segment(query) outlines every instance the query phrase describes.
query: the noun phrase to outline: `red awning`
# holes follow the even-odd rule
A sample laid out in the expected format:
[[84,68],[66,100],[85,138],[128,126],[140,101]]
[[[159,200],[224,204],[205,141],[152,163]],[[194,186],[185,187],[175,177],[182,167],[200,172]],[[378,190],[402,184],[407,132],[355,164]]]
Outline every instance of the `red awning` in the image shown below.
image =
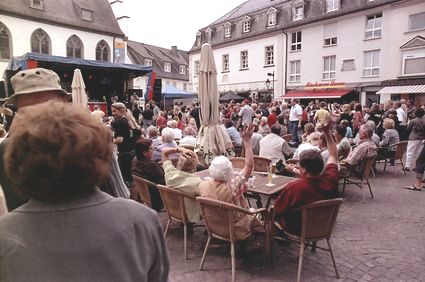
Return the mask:
[[289,91],[285,94],[287,95],[283,95],[279,98],[288,99],[292,98],[301,99],[319,99],[336,98],[340,98],[354,90],[352,89],[344,88],[342,89],[319,89],[309,90]]

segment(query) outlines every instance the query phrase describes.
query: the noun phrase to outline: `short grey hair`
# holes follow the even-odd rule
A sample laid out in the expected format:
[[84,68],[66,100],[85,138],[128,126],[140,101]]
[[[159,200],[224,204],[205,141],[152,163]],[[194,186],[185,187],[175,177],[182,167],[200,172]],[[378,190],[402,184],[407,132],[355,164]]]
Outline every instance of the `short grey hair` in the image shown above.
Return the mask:
[[364,124],[361,127],[370,139],[372,137],[374,132],[374,128],[369,125],[371,124],[366,124],[368,123]]
[[176,120],[171,120],[167,122],[167,126],[173,128],[177,128],[178,123],[177,122]]
[[184,131],[185,135],[188,136],[193,136],[195,132],[193,128],[194,127],[188,126],[187,126]]
[[151,137],[156,137],[158,134],[158,128],[152,125],[147,128],[148,136]]
[[375,129],[375,122],[372,120],[368,120],[366,123],[366,125],[370,126],[371,128]]
[[172,142],[174,139],[174,133],[172,129],[170,128],[164,128],[162,131],[162,136],[163,142]]
[[234,169],[233,171],[233,166],[229,159],[227,157],[223,156],[218,156],[213,159],[209,168],[210,175],[214,180],[226,182],[230,180],[233,175]]

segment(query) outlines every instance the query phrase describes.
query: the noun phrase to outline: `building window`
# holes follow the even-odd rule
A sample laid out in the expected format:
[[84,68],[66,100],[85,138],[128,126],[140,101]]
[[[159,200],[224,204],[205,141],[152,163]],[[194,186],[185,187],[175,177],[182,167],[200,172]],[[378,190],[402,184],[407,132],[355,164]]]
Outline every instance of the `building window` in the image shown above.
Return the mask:
[[339,9],[339,0],[326,0],[326,11],[329,12],[335,11]]
[[79,37],[75,35],[73,35],[67,40],[66,44],[67,50],[67,57],[83,58],[84,57],[83,50],[83,44]]
[[249,16],[245,16],[242,21],[242,32],[245,33],[250,32],[250,24],[251,18]]
[[37,9],[43,10],[44,9],[44,5],[43,0],[31,0],[31,7]]
[[201,33],[199,30],[196,36],[196,45],[199,46],[201,45]]
[[291,33],[291,51],[294,51],[301,50],[302,43],[301,45],[302,38],[302,34],[301,31],[299,31],[297,32]]
[[211,42],[212,38],[212,30],[209,28],[207,28],[206,32],[206,36],[207,42]]
[[328,24],[324,25],[324,46],[333,46],[337,44],[337,24],[335,23],[331,23],[333,24]]
[[380,66],[379,68],[380,62],[380,50],[374,50],[372,51],[368,51],[364,52],[364,63],[363,76],[366,77],[374,77],[379,76],[380,72]]
[[109,46],[106,41],[102,40],[100,41],[99,41],[96,47],[96,60],[101,61],[110,61],[110,50]]
[[406,54],[403,55],[403,75],[425,75],[425,51],[421,51],[421,52],[410,53]]
[[304,18],[304,6],[298,6],[293,8],[293,21],[300,20]]
[[171,63],[167,62],[164,62],[164,71],[167,72],[171,72]]
[[38,29],[33,32],[33,33],[31,37],[31,52],[35,53],[50,54],[50,38],[47,33],[43,30],[42,29]]
[[328,57],[323,57],[323,78],[324,80],[335,79],[336,73],[336,56],[326,56]]
[[277,19],[277,10],[274,8],[272,7],[268,10],[267,15],[267,27],[272,27],[276,25]]
[[382,29],[382,13],[370,16],[367,17],[367,20],[365,34],[365,39],[370,39],[379,38],[381,37]]
[[290,76],[289,81],[292,82],[300,82],[300,75],[301,61],[299,60],[295,60],[297,61],[291,61],[290,64]]
[[409,16],[409,31],[414,31],[418,30],[425,29],[425,12],[421,12],[423,13],[420,13],[412,15]]
[[227,22],[226,23],[224,26],[224,37],[226,38],[230,38],[231,36],[231,23]]
[[243,69],[248,69],[248,51],[241,51],[241,56],[240,67],[243,71]]
[[266,66],[270,66],[274,65],[274,47],[272,46],[269,46],[265,47],[265,64]]
[[0,22],[0,60],[3,59],[10,59],[11,57],[11,36],[9,31],[5,25]]
[[194,70],[195,76],[199,76],[200,70],[200,63],[199,61],[195,61],[194,64]]
[[186,66],[184,65],[180,65],[179,68],[179,73],[185,75],[186,73]]
[[351,71],[356,69],[355,64],[355,60],[353,59],[346,59],[348,60],[343,60],[341,71]]
[[93,21],[92,15],[92,11],[90,10],[85,9],[81,9],[81,16],[83,20],[89,21]]
[[228,54],[224,54],[222,57],[222,71],[225,72],[229,72],[229,56]]
[[144,59],[144,65],[147,66],[152,66],[152,59]]

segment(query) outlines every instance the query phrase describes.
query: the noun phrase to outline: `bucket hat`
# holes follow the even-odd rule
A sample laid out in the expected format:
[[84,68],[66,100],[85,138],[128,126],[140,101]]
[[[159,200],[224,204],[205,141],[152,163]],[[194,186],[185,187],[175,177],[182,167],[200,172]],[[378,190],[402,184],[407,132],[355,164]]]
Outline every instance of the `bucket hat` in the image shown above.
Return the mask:
[[8,103],[14,103],[17,96],[21,95],[25,95],[48,91],[57,91],[61,95],[69,95],[66,91],[61,88],[60,81],[59,77],[54,71],[42,68],[35,68],[21,71],[15,74],[11,79],[11,83],[14,90],[14,94],[8,98]]

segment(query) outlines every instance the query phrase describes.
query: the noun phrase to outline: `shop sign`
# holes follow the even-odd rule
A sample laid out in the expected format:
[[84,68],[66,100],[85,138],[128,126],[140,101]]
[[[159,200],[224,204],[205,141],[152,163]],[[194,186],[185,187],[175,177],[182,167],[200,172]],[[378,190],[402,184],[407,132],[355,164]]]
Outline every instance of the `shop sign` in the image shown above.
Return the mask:
[[333,88],[345,88],[346,86],[345,82],[342,82],[330,81],[328,82],[307,82],[306,86],[305,84],[305,89],[316,89]]

